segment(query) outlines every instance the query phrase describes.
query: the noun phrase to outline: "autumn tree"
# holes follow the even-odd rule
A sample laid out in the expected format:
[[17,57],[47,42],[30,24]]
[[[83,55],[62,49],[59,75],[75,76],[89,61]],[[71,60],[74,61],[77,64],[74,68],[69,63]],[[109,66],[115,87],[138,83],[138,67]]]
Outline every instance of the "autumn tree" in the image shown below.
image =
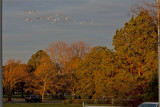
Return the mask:
[[153,19],[156,25],[157,23],[157,1],[156,0],[152,0],[152,3],[146,2],[146,1],[142,3],[144,4],[139,5],[141,4],[136,4],[132,6],[130,12],[128,13],[130,16],[134,16],[135,17],[142,11],[148,11],[149,14]]
[[49,48],[46,49],[46,50],[48,54],[51,58],[51,59],[54,63],[59,64],[59,66],[63,67],[65,62],[69,59],[69,51],[68,46],[65,42],[59,41],[58,42],[50,44]]
[[128,70],[129,73],[135,74],[135,73],[139,75],[139,76],[143,75],[146,71],[151,71],[151,69],[157,70],[157,39],[156,32],[157,34],[156,26],[154,22],[152,17],[149,15],[148,11],[141,11],[136,18],[132,17],[130,21],[127,24],[126,22],[124,28],[117,30],[115,35],[113,38],[113,42],[114,48],[115,50],[123,61],[124,69]]
[[47,57],[48,56],[45,51],[41,50],[39,50],[34,54],[32,55],[27,64],[28,66],[27,67],[29,72],[35,71],[35,69],[36,69],[39,64],[40,66],[40,61],[43,57]]
[[65,78],[64,76],[66,85],[66,90],[72,94],[72,99],[73,101],[77,90],[77,79],[76,75],[78,67],[82,60],[82,59],[78,57],[75,57],[73,58],[67,62],[66,62],[65,66],[65,70],[66,74],[65,72]]
[[90,49],[90,45],[82,41],[80,41],[78,42],[72,43],[69,47],[69,52],[70,58],[69,56],[69,61],[66,62],[64,66],[66,74],[67,74],[66,77],[67,88],[66,86],[67,90],[68,88],[68,93],[69,91],[72,95],[72,97],[73,101],[77,90],[77,79],[76,75],[78,67],[81,62],[84,58],[86,54],[87,53],[88,53]]
[[79,42],[72,43],[69,48],[70,54],[71,59],[75,57],[79,57],[79,58],[83,59],[88,52],[90,51],[91,47],[90,45],[83,41],[77,41]]
[[[136,97],[134,98],[139,98],[143,99],[142,97],[144,94],[144,90],[147,86],[149,83],[151,76],[152,78],[153,73],[158,71],[158,53],[157,49],[158,44],[157,40],[157,31],[156,24],[153,17],[151,16],[147,10],[143,10],[139,12],[139,13],[136,17],[132,17],[129,22],[125,23],[124,27],[116,31],[116,33],[113,38],[113,43],[115,51],[115,52],[118,56],[118,59],[121,66],[122,71],[120,72],[127,72],[131,74],[132,74],[134,81],[130,80],[127,80],[134,83],[135,83],[135,88],[130,90],[134,90],[133,91],[130,95]],[[121,92],[125,94],[126,92]],[[140,100],[141,99],[139,99],[136,101]]]
[[34,78],[31,81],[31,85],[33,86],[34,90],[33,89],[34,93],[39,94],[42,96],[42,101],[43,101],[45,93],[49,92],[48,91],[52,93],[55,93],[55,91],[57,87],[56,84],[57,86],[56,82],[58,81],[56,75],[57,75],[56,71],[56,67],[54,63],[51,61],[49,57],[43,57],[40,61],[40,65],[37,66],[37,68],[33,74],[34,74]]
[[5,90],[5,93],[6,91],[8,97],[8,101],[11,101],[11,97],[12,93],[11,93],[16,84],[20,83],[21,82],[25,82],[25,78],[27,77],[26,65],[25,64],[21,64],[21,61],[18,60],[16,61],[12,59],[13,60],[8,60],[6,64],[4,65],[3,72],[3,86]]
[[50,44],[48,48],[46,50],[48,54],[51,58],[53,62],[59,64],[62,68],[66,62],[75,57],[83,58],[85,55],[90,49],[90,45],[82,41],[77,42],[73,43],[70,45],[69,45],[62,41],[58,41],[58,42]]
[[110,78],[106,80],[108,80],[106,86],[105,85],[106,91],[106,97],[108,94],[108,98],[110,96],[112,96],[117,99],[130,99],[128,100],[132,99],[135,94],[134,92],[138,83],[137,79],[138,77],[139,76],[135,76],[126,71],[122,69],[120,70],[118,71],[120,72],[115,73],[117,74],[113,76]]
[[105,80],[107,77],[107,72],[109,76],[110,75],[113,75],[109,73],[113,73],[110,67],[111,67],[108,62],[108,64],[109,68],[105,66],[107,66],[107,57],[108,59],[110,58],[109,55],[113,52],[105,47],[98,46],[100,47],[95,47],[87,54],[86,55],[84,59],[81,64],[80,64],[76,73],[78,80],[78,85],[77,94],[78,94],[85,97],[100,98],[102,98],[103,97],[105,92],[104,93],[105,85]]
[[144,101],[148,101],[157,102],[158,100],[158,72],[154,72],[152,76],[151,77],[150,81],[144,91],[145,91],[144,97],[145,95],[144,100]]
[[[82,41],[76,42],[69,45],[62,41],[58,41],[58,42],[50,44],[48,48],[46,50],[49,55],[54,63],[59,66],[60,75],[59,80],[62,82],[59,82],[62,86],[64,90],[61,90],[63,96],[64,92],[68,92],[72,93],[73,96],[74,94],[76,89],[75,88],[76,83],[75,72],[79,62],[84,58],[85,54],[89,51],[90,47],[90,45]],[[72,97],[73,99],[75,98],[73,97]]]

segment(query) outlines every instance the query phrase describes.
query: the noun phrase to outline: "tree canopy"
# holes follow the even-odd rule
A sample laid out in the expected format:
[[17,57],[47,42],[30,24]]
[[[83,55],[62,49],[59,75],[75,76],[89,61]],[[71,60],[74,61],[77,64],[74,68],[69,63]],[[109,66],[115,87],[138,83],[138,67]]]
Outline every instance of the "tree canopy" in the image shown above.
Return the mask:
[[35,54],[32,55],[28,62],[28,67],[30,67],[32,72],[33,71],[38,67],[36,66],[40,65],[41,59],[44,57],[49,57],[49,56],[46,52],[42,50],[38,50]]
[[[46,51],[40,50],[35,53],[31,57],[28,62],[28,66],[17,63],[19,62],[7,63],[4,67],[3,78],[3,83],[5,87],[11,87],[6,89],[12,90],[16,83],[23,80],[26,75],[24,72],[28,70],[26,80],[26,86],[31,93],[40,94],[44,98],[45,93],[57,94],[61,94],[64,98],[64,93],[70,93],[73,101],[76,96],[81,96],[82,98],[103,99],[127,99],[127,100],[131,98],[135,101],[158,101],[157,95],[158,81],[157,73],[158,69],[158,55],[157,26],[155,22],[155,17],[151,16],[147,10],[141,10],[137,16],[132,17],[129,21],[125,23],[123,28],[117,29],[113,38],[113,43],[114,49],[109,49],[105,46],[96,46],[92,47],[86,43],[82,41],[76,42],[69,45],[67,43],[60,41],[50,44]],[[11,77],[14,82],[11,86],[11,84],[7,85],[7,81],[10,81]],[[23,73],[24,75],[19,76],[19,73]],[[20,68],[28,68],[26,70]]]

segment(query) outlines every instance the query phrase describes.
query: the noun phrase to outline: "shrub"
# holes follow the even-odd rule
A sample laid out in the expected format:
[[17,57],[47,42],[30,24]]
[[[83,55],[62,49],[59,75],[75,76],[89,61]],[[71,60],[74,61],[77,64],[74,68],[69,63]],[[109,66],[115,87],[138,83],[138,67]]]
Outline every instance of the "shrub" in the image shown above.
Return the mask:
[[63,100],[62,103],[65,104],[72,104],[73,102],[73,100],[71,99],[66,99],[68,100]]
[[117,106],[126,106],[127,105],[127,101],[121,100],[114,100],[113,104]]
[[109,101],[105,100],[97,100],[97,104],[109,104]]
[[66,99],[68,100],[63,100],[63,102],[61,103],[66,104],[83,104],[83,102],[86,104],[109,104],[112,102],[108,100],[101,100],[97,99],[99,100],[89,99],[74,99],[76,100]]
[[76,99],[76,101],[75,99],[73,103],[76,104],[82,104],[83,102],[82,98],[80,101],[80,99]]

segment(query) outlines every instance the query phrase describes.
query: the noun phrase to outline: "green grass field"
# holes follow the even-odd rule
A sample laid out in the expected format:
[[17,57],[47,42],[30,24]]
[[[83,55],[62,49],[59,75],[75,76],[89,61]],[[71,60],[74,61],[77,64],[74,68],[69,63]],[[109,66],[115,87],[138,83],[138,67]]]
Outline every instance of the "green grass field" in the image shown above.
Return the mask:
[[15,104],[17,103],[8,103],[10,104],[7,103],[2,105],[5,107],[82,107],[82,105],[75,105],[71,104],[71,105],[57,104],[37,104],[31,103],[33,104],[25,103],[19,104],[21,103],[17,104],[19,103]]

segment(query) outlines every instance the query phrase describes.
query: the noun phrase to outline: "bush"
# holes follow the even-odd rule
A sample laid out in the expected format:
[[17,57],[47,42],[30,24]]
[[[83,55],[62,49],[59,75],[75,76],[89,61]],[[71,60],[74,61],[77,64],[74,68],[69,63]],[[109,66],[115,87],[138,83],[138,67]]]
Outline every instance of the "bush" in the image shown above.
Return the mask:
[[70,99],[66,99],[68,100],[63,100],[63,102],[61,103],[66,104],[83,104],[83,102],[86,104],[110,104],[111,101],[107,100],[101,100],[97,99],[99,100],[89,99],[76,99],[74,100]]
[[110,104],[110,101],[106,100],[97,100],[97,104]]
[[74,99],[74,104],[83,104],[83,100],[76,99],[75,101]]
[[65,104],[72,104],[74,101],[71,99],[66,99],[68,100],[63,100],[62,103]]
[[127,105],[127,101],[121,100],[114,100],[113,105],[120,106],[126,106]]
[[92,99],[87,99],[83,100],[85,104],[94,104],[94,100]]

